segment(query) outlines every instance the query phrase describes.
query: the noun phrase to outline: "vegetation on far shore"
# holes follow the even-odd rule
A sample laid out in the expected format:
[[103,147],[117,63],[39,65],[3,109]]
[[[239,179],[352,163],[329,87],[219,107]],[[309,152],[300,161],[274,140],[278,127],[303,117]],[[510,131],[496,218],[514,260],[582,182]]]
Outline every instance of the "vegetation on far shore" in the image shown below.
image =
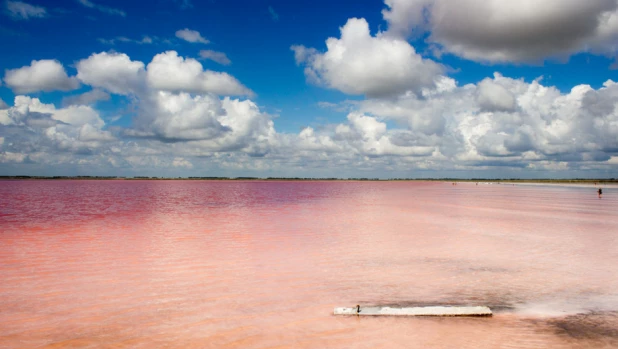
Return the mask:
[[517,183],[570,183],[574,184],[583,183],[597,184],[612,183],[618,183],[618,178],[606,178],[590,179],[586,178],[564,179],[529,179],[507,178],[472,178],[468,179],[454,178],[391,178],[387,179],[371,178],[313,178],[291,177],[266,177],[262,178],[258,177],[159,177],[137,176],[130,177],[108,176],[0,176],[0,180],[233,180],[280,181],[434,181],[457,182],[494,182]]

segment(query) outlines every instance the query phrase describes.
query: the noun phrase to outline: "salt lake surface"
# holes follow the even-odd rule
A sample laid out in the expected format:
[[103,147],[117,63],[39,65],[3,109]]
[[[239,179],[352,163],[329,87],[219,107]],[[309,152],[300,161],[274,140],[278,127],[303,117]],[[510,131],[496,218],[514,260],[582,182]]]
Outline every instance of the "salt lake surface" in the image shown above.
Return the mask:
[[[434,182],[281,182],[257,181],[0,181],[0,348],[496,348],[618,348],[618,189],[606,188],[602,199],[597,198],[595,187],[567,187],[457,184]],[[487,318],[439,318],[339,317],[332,315],[333,307],[363,305],[490,305],[496,314]]]

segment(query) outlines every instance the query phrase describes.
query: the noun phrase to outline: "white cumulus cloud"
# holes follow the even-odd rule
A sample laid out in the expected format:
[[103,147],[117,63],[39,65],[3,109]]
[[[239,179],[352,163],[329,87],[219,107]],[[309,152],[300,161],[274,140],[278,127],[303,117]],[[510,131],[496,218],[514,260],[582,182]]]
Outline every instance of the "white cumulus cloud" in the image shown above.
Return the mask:
[[192,142],[193,146],[192,152],[208,151],[241,150],[252,153],[266,152],[275,136],[274,125],[269,115],[261,112],[257,106],[249,100],[241,101],[227,97],[222,99],[210,94],[192,96],[185,92],[177,93],[160,91],[147,100],[140,104],[140,112],[133,129],[127,130],[127,134],[131,136],[159,140],[166,143]]
[[487,111],[514,111],[516,104],[513,94],[505,87],[491,79],[486,79],[478,84],[478,94],[477,101],[482,110]]
[[29,93],[43,91],[47,92],[56,90],[65,91],[73,90],[79,88],[79,81],[74,77],[69,77],[61,63],[55,60],[33,60],[29,66],[25,66],[21,68],[6,70],[4,81],[8,87],[12,89],[15,93]]
[[52,163],[61,159],[69,160],[78,154],[84,155],[96,152],[106,145],[118,140],[110,132],[102,129],[105,124],[96,111],[89,106],[72,106],[65,108],[57,108],[52,104],[42,103],[39,99],[26,96],[15,96],[14,107],[0,111],[0,131],[4,136],[4,142],[0,146],[0,153],[6,154],[4,160],[7,161],[7,153],[22,154],[35,162],[40,161]]
[[50,119],[76,126],[81,126],[85,124],[90,124],[99,128],[103,127],[105,124],[96,111],[90,107],[86,106],[70,106],[66,108],[57,109],[53,104],[44,104],[37,98],[33,98],[26,96],[15,96],[14,106],[5,111],[10,119],[8,124],[21,125],[27,124],[34,118],[45,114]]
[[385,36],[379,33],[375,36],[371,36],[368,24],[365,19],[352,18],[341,29],[341,39],[330,38],[326,41],[327,51],[322,53],[315,49],[302,46],[292,46],[297,63],[305,65],[305,74],[308,80],[332,88],[337,89],[348,94],[374,96],[389,96],[401,94],[407,91],[417,91],[425,87],[434,85],[434,81],[443,71],[442,66],[430,60],[422,58],[409,43],[402,39]]
[[218,137],[231,130],[220,123],[219,118],[225,113],[218,98],[212,95],[197,96],[193,97],[187,93],[176,94],[161,91],[153,95],[150,101],[144,103],[137,124],[143,135],[151,135],[164,141],[180,141],[210,139]]
[[136,94],[144,89],[144,84],[145,74],[144,63],[139,61],[132,61],[126,54],[101,52],[102,53],[93,54],[86,59],[80,60],[77,64],[77,78],[87,85],[106,90],[112,93],[124,95],[132,94]]
[[242,84],[235,78],[227,73],[204,70],[202,64],[195,59],[180,57],[176,51],[168,51],[154,56],[151,62],[146,66],[141,61],[132,61],[126,54],[104,52],[95,54],[77,63],[77,78],[85,84],[117,94],[146,96],[158,90],[175,92],[212,93],[219,95],[243,95],[252,96],[253,92]]
[[167,51],[167,52],[156,55],[147,67],[147,78],[149,86],[154,89],[170,91],[182,91],[200,93],[212,93],[220,95],[251,95],[254,93],[244,86],[236,79],[227,73],[204,70],[200,62],[194,59],[181,57],[174,51]]

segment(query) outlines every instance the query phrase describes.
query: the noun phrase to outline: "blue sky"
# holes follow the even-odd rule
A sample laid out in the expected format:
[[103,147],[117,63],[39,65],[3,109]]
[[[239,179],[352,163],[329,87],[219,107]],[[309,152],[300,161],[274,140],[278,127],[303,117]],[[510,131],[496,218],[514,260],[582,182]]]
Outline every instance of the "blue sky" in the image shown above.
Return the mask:
[[0,28],[0,44],[4,49],[1,63],[3,83],[0,87],[0,174],[209,175],[396,177],[587,177],[612,176],[618,168],[618,118],[613,100],[618,92],[618,71],[613,69],[618,43],[618,6],[615,0],[601,0],[587,4],[572,0],[525,4],[470,0],[454,3],[443,0],[398,0],[345,2],[317,1],[219,1],[157,0],[148,5],[137,1],[70,0],[52,1],[2,1]]
[[[383,3],[374,1],[352,6],[324,1],[309,2],[269,1],[190,1],[191,7],[183,6],[183,1],[165,0],[153,1],[153,5],[145,6],[139,1],[101,1],[96,3],[112,8],[122,10],[127,16],[112,15],[80,5],[77,0],[56,1],[53,8],[46,8],[50,16],[40,19],[3,21],[3,27],[17,35],[1,35],[3,47],[15,47],[3,56],[3,69],[16,68],[29,64],[31,60],[56,59],[64,64],[69,75],[75,75],[73,63],[95,52],[113,50],[128,54],[132,59],[147,62],[156,54],[168,50],[175,50],[185,57],[198,57],[199,50],[208,49],[225,52],[233,63],[226,68],[212,61],[201,62],[205,68],[226,71],[254,90],[258,94],[257,102],[269,112],[280,114],[277,130],[295,132],[320,117],[345,119],[345,114],[332,112],[318,107],[318,101],[337,101],[345,99],[346,95],[307,84],[301,69],[295,64],[290,45],[302,43],[311,46],[324,46],[325,38],[338,34],[339,28],[349,16],[376,17],[376,31]],[[210,43],[205,45],[189,43],[175,37],[175,31],[186,28],[200,32]],[[144,36],[157,37],[170,43],[141,44],[117,42],[113,45],[101,43],[97,40],[124,37],[141,41]],[[59,103],[64,93],[42,95],[47,102]],[[15,97],[8,88],[3,88],[0,95],[3,100],[10,101]],[[31,5],[46,6],[46,1],[29,1]],[[270,14],[269,8],[277,13],[277,19]],[[114,113],[114,105],[110,105],[109,113]]]

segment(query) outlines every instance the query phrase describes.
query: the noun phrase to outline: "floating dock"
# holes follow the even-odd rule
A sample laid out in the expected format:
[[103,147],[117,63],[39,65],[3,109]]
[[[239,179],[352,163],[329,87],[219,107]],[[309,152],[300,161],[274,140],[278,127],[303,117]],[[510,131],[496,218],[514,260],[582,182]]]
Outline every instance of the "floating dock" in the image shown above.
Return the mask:
[[334,315],[348,315],[371,316],[491,316],[492,312],[490,308],[486,306],[437,306],[415,307],[357,307],[359,306],[351,308],[340,307],[334,309]]

